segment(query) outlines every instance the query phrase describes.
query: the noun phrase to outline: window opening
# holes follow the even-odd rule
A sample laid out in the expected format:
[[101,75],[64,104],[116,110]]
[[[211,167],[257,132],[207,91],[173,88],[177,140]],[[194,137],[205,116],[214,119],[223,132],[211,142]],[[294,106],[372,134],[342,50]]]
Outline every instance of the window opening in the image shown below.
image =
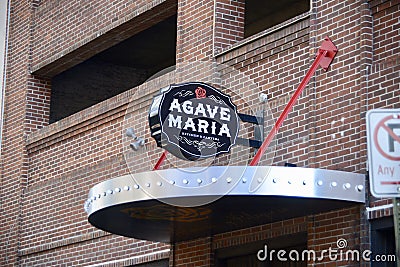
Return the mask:
[[246,38],[283,22],[289,19],[297,16],[310,10],[310,0],[285,0],[275,1],[269,0],[265,1],[253,0],[246,0],[245,13],[245,30],[244,37]]
[[175,65],[176,57],[176,39],[177,17],[175,15],[94,56],[87,60],[57,75],[52,78],[52,91],[50,107],[50,124],[91,106],[137,86],[148,80],[153,75],[164,69]]

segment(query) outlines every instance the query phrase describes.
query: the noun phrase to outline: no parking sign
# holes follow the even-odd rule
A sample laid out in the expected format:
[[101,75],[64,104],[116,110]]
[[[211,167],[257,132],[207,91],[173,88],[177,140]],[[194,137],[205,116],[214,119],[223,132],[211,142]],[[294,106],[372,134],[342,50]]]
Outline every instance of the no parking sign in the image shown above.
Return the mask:
[[369,172],[371,192],[375,197],[400,197],[400,109],[375,109],[367,112],[367,138],[368,154]]

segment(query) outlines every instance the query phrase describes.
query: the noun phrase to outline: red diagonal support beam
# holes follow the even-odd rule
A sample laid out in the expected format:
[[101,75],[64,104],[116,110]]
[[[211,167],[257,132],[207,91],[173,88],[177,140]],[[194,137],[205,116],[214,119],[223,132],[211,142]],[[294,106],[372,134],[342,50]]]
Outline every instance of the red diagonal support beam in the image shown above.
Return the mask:
[[250,166],[254,166],[258,164],[268,147],[279,130],[281,126],[301,94],[309,81],[314,74],[318,67],[321,66],[326,72],[329,67],[333,59],[337,52],[337,48],[328,37],[326,37],[318,51],[317,57],[315,59],[312,65],[308,71],[293,95],[286,106],[282,113],[279,117],[274,126],[258,150],[256,154],[250,163]]
[[164,151],[154,167],[153,170],[157,170],[159,169],[163,162],[166,158],[168,152],[165,149]]

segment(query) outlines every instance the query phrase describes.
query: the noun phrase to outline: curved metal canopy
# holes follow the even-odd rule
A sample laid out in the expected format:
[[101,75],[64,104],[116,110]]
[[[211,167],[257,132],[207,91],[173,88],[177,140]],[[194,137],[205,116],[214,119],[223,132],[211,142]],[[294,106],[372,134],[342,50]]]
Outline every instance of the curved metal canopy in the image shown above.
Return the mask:
[[212,166],[207,168],[193,168],[160,170],[119,177],[99,183],[90,190],[85,206],[89,222],[96,227],[120,235],[153,241],[172,242],[192,239],[301,216],[309,215],[350,206],[365,201],[365,175],[338,171],[307,168],[267,166]]

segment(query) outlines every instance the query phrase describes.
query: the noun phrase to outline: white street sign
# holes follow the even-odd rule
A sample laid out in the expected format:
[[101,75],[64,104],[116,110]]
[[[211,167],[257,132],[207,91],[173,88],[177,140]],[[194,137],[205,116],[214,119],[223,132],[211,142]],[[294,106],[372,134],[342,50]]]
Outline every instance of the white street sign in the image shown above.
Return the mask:
[[376,197],[400,197],[400,109],[375,109],[367,112],[367,138],[368,156],[369,170],[370,186],[372,195]]

